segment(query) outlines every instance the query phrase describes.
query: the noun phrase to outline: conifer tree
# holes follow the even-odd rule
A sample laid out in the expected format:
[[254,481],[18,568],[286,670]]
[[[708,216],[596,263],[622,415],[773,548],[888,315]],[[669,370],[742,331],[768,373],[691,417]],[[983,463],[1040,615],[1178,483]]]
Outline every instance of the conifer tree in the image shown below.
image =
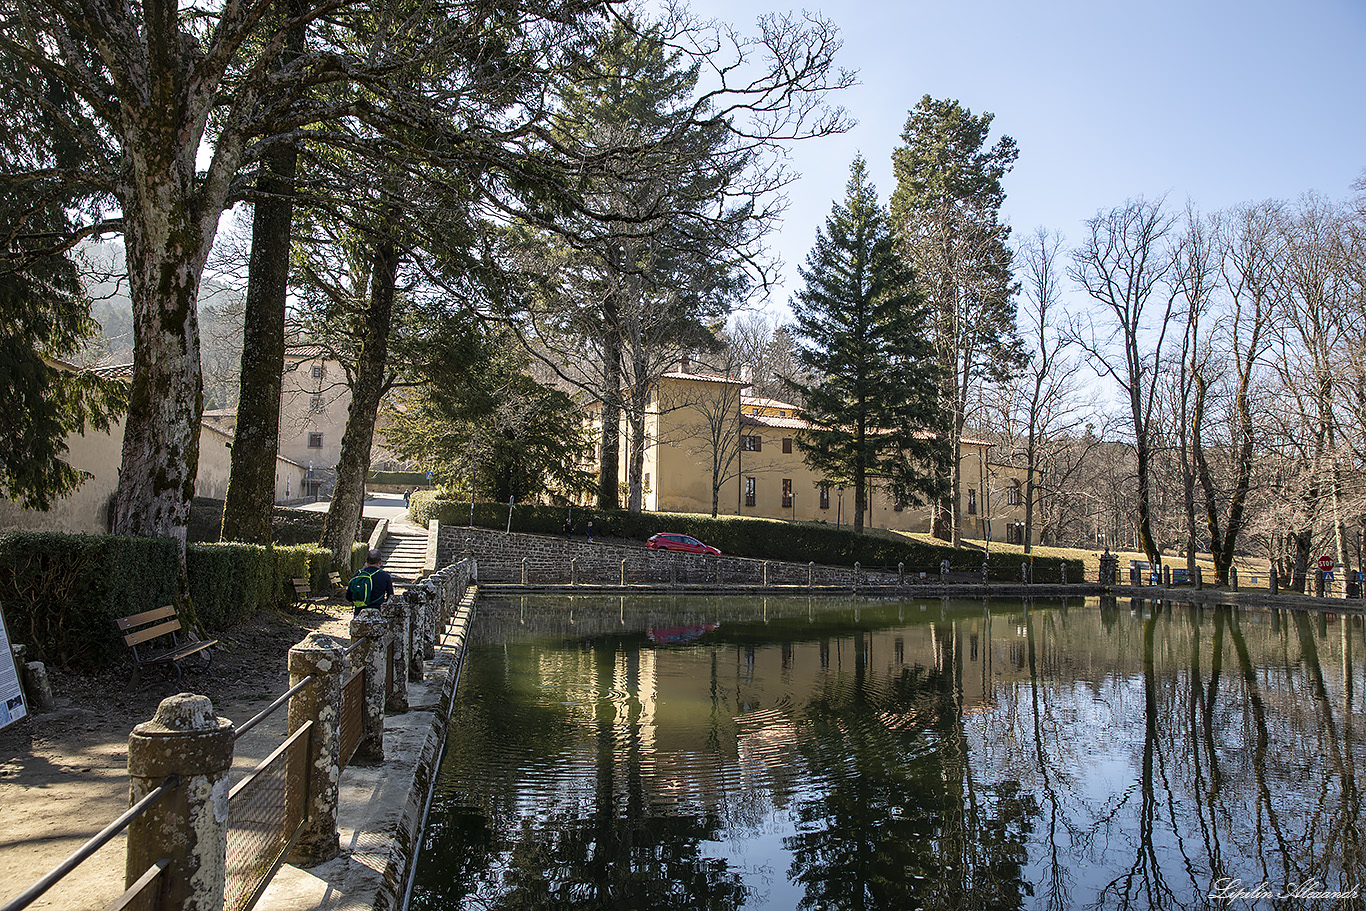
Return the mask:
[[799,273],[806,285],[792,301],[798,327],[796,360],[813,380],[810,385],[792,384],[802,397],[804,417],[813,426],[796,437],[808,465],[831,480],[850,484],[854,487],[854,530],[861,533],[872,479],[883,478],[897,502],[918,502],[921,496],[934,496],[945,448],[932,432],[935,422],[938,372],[926,332],[927,310],[909,268],[897,254],[894,240],[861,156],[852,163],[845,202],[835,205]]

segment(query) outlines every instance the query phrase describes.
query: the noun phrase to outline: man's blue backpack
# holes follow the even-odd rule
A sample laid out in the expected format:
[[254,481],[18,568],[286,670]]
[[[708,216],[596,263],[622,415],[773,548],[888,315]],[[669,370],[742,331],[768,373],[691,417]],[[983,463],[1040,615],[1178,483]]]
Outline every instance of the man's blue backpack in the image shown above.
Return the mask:
[[356,608],[364,608],[369,604],[372,587],[372,575],[375,570],[367,568],[357,572],[350,581],[347,588],[347,596]]

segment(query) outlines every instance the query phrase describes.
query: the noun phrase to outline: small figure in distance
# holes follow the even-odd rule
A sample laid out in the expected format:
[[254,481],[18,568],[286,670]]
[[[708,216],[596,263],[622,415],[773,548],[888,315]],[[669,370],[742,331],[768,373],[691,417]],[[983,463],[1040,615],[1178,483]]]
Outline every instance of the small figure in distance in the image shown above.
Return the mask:
[[564,523],[564,533],[566,538],[572,537],[572,522],[570,517],[567,513]]
[[406,507],[410,505],[410,499],[413,492],[413,488],[405,488],[403,495],[405,506]]
[[591,520],[587,522],[586,530],[586,534],[588,543],[593,543],[593,524]]

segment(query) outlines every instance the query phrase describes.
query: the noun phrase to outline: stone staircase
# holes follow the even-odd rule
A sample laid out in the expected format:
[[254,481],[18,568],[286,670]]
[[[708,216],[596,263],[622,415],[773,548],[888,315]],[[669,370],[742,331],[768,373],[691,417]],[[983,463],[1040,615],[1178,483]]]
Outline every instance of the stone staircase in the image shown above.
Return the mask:
[[391,530],[386,535],[380,547],[383,566],[393,578],[396,590],[414,583],[421,575],[426,557],[427,545],[427,534],[421,531]]

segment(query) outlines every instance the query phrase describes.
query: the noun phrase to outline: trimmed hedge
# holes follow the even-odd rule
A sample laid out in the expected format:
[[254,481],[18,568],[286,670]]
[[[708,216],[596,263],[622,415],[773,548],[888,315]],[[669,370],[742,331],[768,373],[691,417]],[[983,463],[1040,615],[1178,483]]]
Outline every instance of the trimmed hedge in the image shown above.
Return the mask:
[[[587,521],[593,521],[595,537],[643,541],[658,531],[689,534],[733,556],[851,566],[857,561],[864,569],[894,570],[903,562],[908,572],[938,572],[940,562],[947,559],[953,572],[981,572],[983,551],[928,544],[914,540],[894,541],[815,523],[794,523],[773,519],[656,512],[638,513],[577,508],[573,509],[574,535],[584,535]],[[1067,577],[1074,582],[1084,580],[1083,562],[996,551],[987,556],[989,578],[995,581],[1019,581],[1021,562],[1032,561],[1034,582],[1059,582],[1063,562],[1068,563]],[[434,517],[444,524],[463,526],[470,522],[470,502],[439,498],[434,492],[415,492],[409,507],[410,519],[423,526]],[[553,535],[563,534],[567,508],[547,506],[514,506],[511,527],[518,532]],[[474,525],[501,530],[507,528],[508,506],[500,503],[475,503]]]
[[[36,658],[56,665],[98,667],[118,659],[127,652],[113,625],[114,620],[177,601],[176,543],[168,538],[141,538],[40,533],[20,533],[0,536],[0,599],[12,641],[30,645]],[[266,608],[285,605],[294,597],[290,579],[308,576],[316,589],[326,585],[330,554],[316,545],[268,548],[242,544],[190,544],[186,550],[186,565],[194,614],[206,631],[224,630]]]
[[432,483],[425,472],[419,471],[372,471],[367,474],[366,485],[419,486],[426,486]]

